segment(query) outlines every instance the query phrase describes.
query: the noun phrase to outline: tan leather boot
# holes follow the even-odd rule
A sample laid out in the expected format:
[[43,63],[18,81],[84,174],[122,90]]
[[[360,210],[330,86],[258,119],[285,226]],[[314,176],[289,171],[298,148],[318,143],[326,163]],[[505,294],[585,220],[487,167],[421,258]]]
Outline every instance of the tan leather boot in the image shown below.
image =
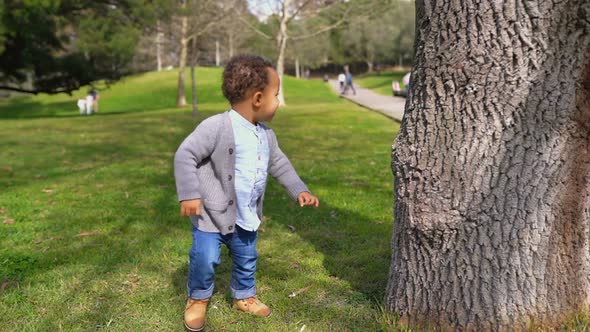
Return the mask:
[[266,317],[270,316],[272,312],[270,308],[260,301],[254,296],[249,298],[237,300],[236,298],[234,301],[234,305],[233,307],[239,310],[259,316]]
[[188,331],[202,331],[205,325],[206,315],[206,311],[209,299],[196,300],[189,298],[186,305],[184,315],[184,325]]

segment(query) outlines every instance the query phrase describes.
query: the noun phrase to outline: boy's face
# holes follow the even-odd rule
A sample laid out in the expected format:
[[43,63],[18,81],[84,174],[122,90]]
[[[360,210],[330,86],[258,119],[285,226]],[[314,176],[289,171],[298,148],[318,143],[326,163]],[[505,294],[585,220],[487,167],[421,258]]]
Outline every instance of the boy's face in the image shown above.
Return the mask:
[[267,68],[268,72],[269,79],[269,83],[264,89],[260,98],[260,103],[258,109],[255,113],[256,117],[255,121],[260,121],[271,122],[277,110],[279,105],[278,94],[280,85],[280,81],[277,72],[272,68]]

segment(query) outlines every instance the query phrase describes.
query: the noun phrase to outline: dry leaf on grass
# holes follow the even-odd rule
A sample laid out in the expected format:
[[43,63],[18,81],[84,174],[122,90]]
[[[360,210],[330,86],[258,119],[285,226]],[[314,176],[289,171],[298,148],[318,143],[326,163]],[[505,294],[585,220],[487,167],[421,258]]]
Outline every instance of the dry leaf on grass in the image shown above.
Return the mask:
[[41,191],[48,194],[52,194],[54,191],[55,190],[51,189],[46,188]]
[[352,181],[350,184],[353,186],[366,188],[370,187],[370,185],[366,183],[359,181]]
[[294,226],[290,225],[287,225],[287,226],[291,232],[295,232],[295,230],[296,230]]
[[236,319],[236,320],[231,321],[220,326],[219,329],[222,330],[226,328],[228,326],[236,323],[240,321],[240,319]]
[[304,288],[302,288],[288,295],[289,298],[293,298],[304,292],[308,291],[311,287],[311,285]]
[[106,185],[102,184],[96,184],[96,186],[95,184],[96,188],[102,188]]
[[12,172],[13,170],[11,166],[0,166],[0,170],[6,171],[8,172]]
[[3,291],[7,289],[12,286],[18,286],[18,282],[13,280],[8,280],[3,282],[0,285],[0,290]]
[[130,196],[128,192],[125,192],[125,198],[128,199],[129,199]]
[[14,224],[15,222],[15,220],[11,218],[7,218],[9,219],[4,219],[3,224]]
[[4,214],[8,211],[3,207],[1,208],[0,209],[0,214]]
[[92,232],[82,232],[76,235],[76,237],[82,237],[93,236],[101,234],[100,232],[96,231]]
[[138,275],[134,273],[130,273],[128,274],[127,275],[127,280],[122,282],[123,285],[128,286],[134,289],[139,285],[139,281],[140,279],[139,275]]
[[268,286],[263,286],[259,288],[256,290],[260,293],[264,292],[268,290],[271,290],[272,288]]

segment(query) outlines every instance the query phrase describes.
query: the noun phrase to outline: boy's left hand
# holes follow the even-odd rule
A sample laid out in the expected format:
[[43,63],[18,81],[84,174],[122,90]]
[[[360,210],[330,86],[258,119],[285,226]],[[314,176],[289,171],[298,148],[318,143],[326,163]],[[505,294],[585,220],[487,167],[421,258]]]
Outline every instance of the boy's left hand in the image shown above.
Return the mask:
[[309,205],[317,208],[319,205],[319,199],[315,196],[308,192],[303,192],[298,195],[297,199],[301,207]]

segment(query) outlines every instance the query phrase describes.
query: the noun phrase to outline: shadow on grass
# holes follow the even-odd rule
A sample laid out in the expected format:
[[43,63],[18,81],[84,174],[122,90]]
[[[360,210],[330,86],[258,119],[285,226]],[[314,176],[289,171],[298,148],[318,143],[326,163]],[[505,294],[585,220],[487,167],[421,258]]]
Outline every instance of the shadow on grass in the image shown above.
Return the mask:
[[[390,259],[390,252],[389,241],[391,234],[391,222],[374,220],[354,212],[336,208],[323,202],[320,208],[316,209],[294,206],[288,211],[273,207],[267,208],[266,212],[272,219],[286,229],[295,228],[294,233],[303,240],[313,245],[317,252],[321,253],[324,259],[323,266],[330,276],[347,282],[353,290],[370,302],[378,304],[382,303],[388,275]],[[289,270],[289,264],[281,266],[280,270]]]
[[[76,105],[70,101],[58,102],[46,104],[42,104],[38,102],[21,102],[0,106],[0,120],[19,119],[61,118],[86,117],[89,115],[81,115],[78,110]],[[108,109],[106,112],[103,108],[98,112],[91,115],[92,116],[106,116],[119,115],[129,113],[161,111],[163,107],[159,106],[155,106],[153,107],[131,108],[122,108]],[[170,108],[175,107],[172,104]]]
[[[285,232],[293,234],[312,245],[323,258],[323,266],[330,276],[346,282],[350,285],[357,300],[368,301],[378,305],[382,304],[389,270],[390,256],[389,240],[391,235],[391,223],[373,220],[353,212],[335,208],[324,202],[318,210],[309,207],[299,208],[285,199],[286,195],[281,188],[274,186],[267,191],[265,205],[265,216],[271,220],[272,225],[263,223],[261,227],[266,230],[262,236],[271,238]],[[298,277],[302,272],[297,269],[298,262],[288,261],[279,253],[259,252],[258,272],[257,277],[270,278],[277,280],[287,280]],[[216,291],[222,292],[229,302],[229,283],[231,271],[231,259],[225,249],[222,253],[222,262],[216,273]],[[183,266],[172,275],[172,280],[180,295],[186,295],[187,266]],[[274,231],[280,227],[281,232]],[[189,247],[186,251],[187,260]],[[287,251],[293,248],[285,247]],[[291,233],[290,229],[296,230]]]

